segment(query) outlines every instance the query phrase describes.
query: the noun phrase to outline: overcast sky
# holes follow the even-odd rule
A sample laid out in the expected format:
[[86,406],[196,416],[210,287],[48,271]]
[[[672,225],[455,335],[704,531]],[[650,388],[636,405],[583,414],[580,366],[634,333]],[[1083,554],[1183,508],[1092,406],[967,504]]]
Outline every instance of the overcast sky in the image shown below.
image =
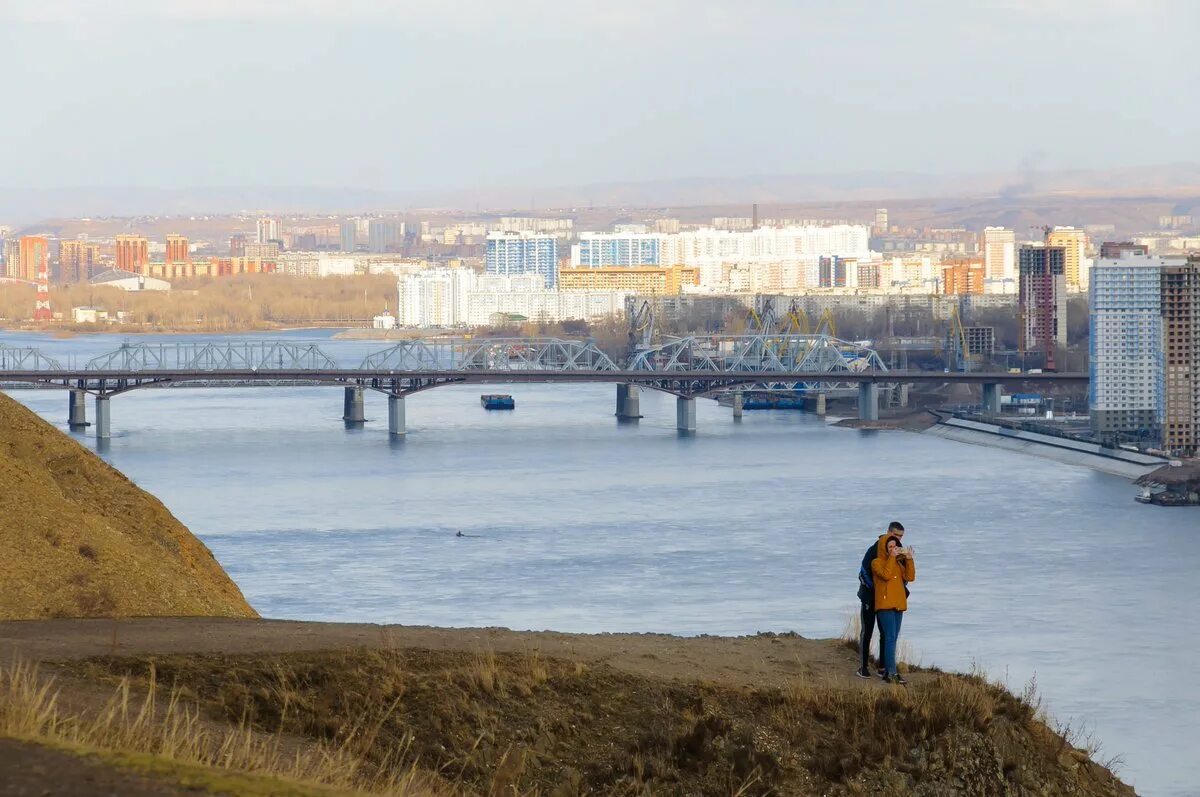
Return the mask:
[[872,170],[946,172],[1015,170],[1024,162],[1041,168],[1098,167],[1200,160],[1199,2],[1183,0],[448,0],[0,0],[0,186],[354,186],[394,190],[563,185],[624,180]]

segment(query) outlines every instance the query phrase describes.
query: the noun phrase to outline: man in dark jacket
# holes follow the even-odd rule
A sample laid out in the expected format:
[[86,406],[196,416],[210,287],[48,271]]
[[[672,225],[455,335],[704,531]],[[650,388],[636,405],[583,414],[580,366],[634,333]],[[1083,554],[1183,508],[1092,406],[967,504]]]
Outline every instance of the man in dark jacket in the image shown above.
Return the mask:
[[[860,600],[860,638],[859,643],[861,659],[861,665],[855,674],[862,678],[870,678],[869,663],[869,650],[877,620],[875,610],[875,597],[871,566],[871,561],[884,553],[880,550],[889,536],[904,537],[904,527],[899,521],[892,521],[883,535],[867,549],[862,561],[858,577],[859,581],[858,596]],[[883,662],[883,632],[881,626],[879,636],[879,661]]]

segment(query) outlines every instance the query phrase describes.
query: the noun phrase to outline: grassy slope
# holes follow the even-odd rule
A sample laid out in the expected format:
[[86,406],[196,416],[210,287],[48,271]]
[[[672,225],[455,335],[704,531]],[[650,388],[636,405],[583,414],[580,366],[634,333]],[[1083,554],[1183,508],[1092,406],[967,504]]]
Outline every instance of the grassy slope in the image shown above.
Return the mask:
[[176,656],[134,660],[94,660],[84,667],[94,678],[120,674],[180,687],[185,695],[232,723],[247,718],[262,731],[298,734],[349,748],[368,761],[396,763],[397,750],[403,752],[402,766],[417,766],[463,792],[558,795],[601,794],[757,795],[830,793],[913,794],[1024,794],[1127,795],[1133,791],[1044,724],[1032,705],[976,678],[937,673],[906,689],[863,683],[846,689],[799,678],[787,688],[737,686],[648,676],[532,653],[472,653],[408,649],[256,656]]
[[203,615],[253,618],[256,614],[208,550],[158,501],[107,464],[6,395],[0,397],[0,548],[4,553],[0,560],[0,619],[26,619],[50,617],[159,616]]

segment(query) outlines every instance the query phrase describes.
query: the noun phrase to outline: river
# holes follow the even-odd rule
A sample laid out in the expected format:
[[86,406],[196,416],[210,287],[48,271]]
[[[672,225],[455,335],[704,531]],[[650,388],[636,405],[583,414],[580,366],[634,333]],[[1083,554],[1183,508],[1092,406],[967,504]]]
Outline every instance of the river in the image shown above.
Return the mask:
[[[140,390],[112,399],[113,438],[101,454],[159,499],[206,542],[262,615],[292,619],[548,629],[577,632],[648,631],[690,635],[795,631],[807,637],[839,636],[857,604],[855,574],[864,549],[892,518],[904,523],[919,566],[903,634],[923,663],[959,670],[980,666],[1018,691],[1033,676],[1055,719],[1085,726],[1103,744],[1100,756],[1122,755],[1121,775],[1144,794],[1180,795],[1200,793],[1200,690],[1189,600],[1200,569],[1200,512],[1137,505],[1132,485],[1123,479],[1008,451],[966,445],[926,435],[833,428],[813,416],[788,411],[748,412],[740,423],[713,401],[698,401],[698,434],[678,436],[673,396],[643,391],[640,423],[617,424],[611,385],[505,386],[517,399],[515,412],[487,412],[479,406],[479,387],[447,387],[408,398],[406,439],[389,440],[384,397],[368,393],[366,428],[347,429],[341,420],[342,392],[334,388]],[[0,343],[37,346],[61,359],[83,360],[121,344],[114,335],[61,339],[3,332]],[[328,331],[281,333],[290,339],[316,342],[346,366],[386,343],[330,340]],[[65,429],[67,400],[61,391],[23,391],[10,394]]]

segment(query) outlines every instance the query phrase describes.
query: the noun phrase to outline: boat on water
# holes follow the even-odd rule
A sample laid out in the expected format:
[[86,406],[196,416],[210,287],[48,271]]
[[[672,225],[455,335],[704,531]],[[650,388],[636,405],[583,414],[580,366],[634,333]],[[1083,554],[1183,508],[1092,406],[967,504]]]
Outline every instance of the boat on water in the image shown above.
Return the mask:
[[485,394],[480,397],[481,404],[485,410],[510,410],[515,409],[515,402],[512,396],[508,394]]

